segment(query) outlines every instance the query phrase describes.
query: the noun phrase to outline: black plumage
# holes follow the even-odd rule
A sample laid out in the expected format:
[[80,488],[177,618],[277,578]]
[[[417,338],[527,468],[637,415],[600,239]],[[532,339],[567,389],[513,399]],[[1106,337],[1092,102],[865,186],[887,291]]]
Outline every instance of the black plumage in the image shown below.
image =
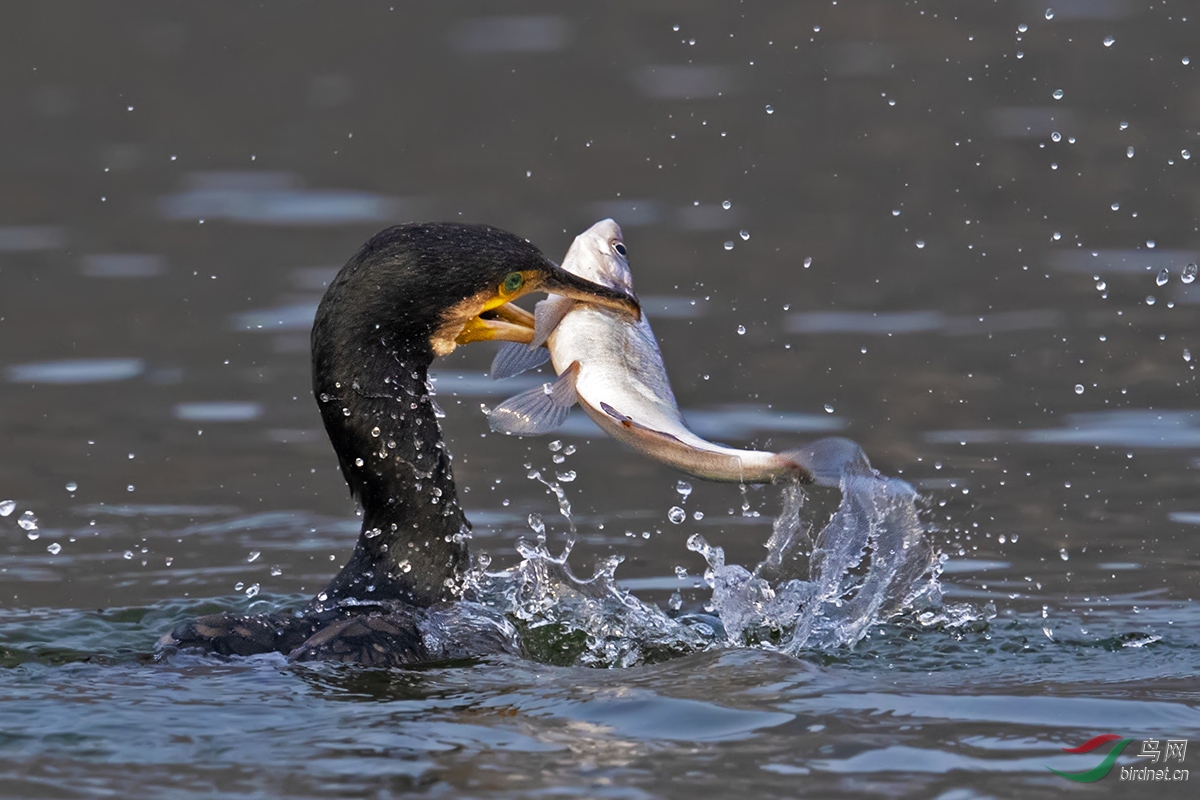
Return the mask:
[[[446,655],[427,651],[419,629],[460,597],[470,525],[458,502],[448,453],[426,380],[432,359],[461,342],[513,335],[486,321],[503,302],[531,290],[554,291],[637,312],[636,300],[617,291],[589,283],[561,270],[526,240],[491,226],[441,223],[395,225],[370,238],[333,279],[318,309],[312,331],[313,392],[347,483],[363,510],[363,525],[352,557],[332,581],[307,607],[296,612],[249,617],[223,613],[184,623],[163,639],[165,644],[239,655],[276,651],[300,660],[327,659],[378,665],[412,663]],[[454,645],[454,657],[511,649],[515,645],[498,633],[504,622],[478,619],[478,647],[461,640]],[[456,626],[460,637],[472,638],[472,624]]]

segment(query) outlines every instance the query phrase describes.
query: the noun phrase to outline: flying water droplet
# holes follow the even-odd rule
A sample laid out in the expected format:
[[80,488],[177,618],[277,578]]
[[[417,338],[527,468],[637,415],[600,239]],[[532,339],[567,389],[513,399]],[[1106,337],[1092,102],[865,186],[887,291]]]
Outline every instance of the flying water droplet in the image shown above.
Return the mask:
[[1052,20],[1054,17],[1054,12],[1052,8],[1047,8],[1044,15],[1046,20]]
[[920,239],[916,240],[915,244],[918,249],[923,249],[925,246],[925,241]]
[[565,470],[567,471],[556,472],[557,479],[565,483],[572,482],[576,479],[577,475],[576,471],[572,470]]
[[693,488],[690,483],[681,480],[677,482],[676,490],[684,501],[689,497],[693,490]]
[[722,209],[728,210],[732,208],[732,203],[729,199],[722,201]]
[[60,553],[62,549],[61,543],[54,542],[47,546],[47,551],[52,555],[56,555]]
[[252,563],[259,558],[261,554],[260,551],[251,551],[248,555],[247,559],[247,563]]
[[740,238],[744,241],[748,240],[750,238],[750,234],[747,230],[743,229],[739,233]]
[[1183,359],[1185,362],[1189,362],[1193,359],[1189,349],[1185,348],[1183,351]]
[[730,240],[724,243],[724,249],[727,251],[732,250],[734,246],[734,242]]
[[12,514],[15,509],[16,505],[15,501],[11,500],[0,501],[0,517],[6,517]]
[[74,481],[68,481],[65,486],[66,491],[73,493],[77,491],[79,485]]
[[1061,100],[1065,95],[1064,90],[1060,88],[1053,91],[1051,96],[1056,100]]
[[674,524],[680,524],[684,522],[686,518],[686,513],[680,506],[672,506],[668,512],[668,519]]
[[824,410],[828,413],[832,414],[835,410],[834,406],[830,404],[824,404]]
[[1060,548],[1059,554],[1061,559],[1064,561],[1069,561],[1069,556],[1068,551],[1064,548]]
[[746,329],[744,325],[738,325],[736,331],[738,335],[743,335],[746,333]]
[[1074,388],[1076,394],[1083,394],[1086,388],[1081,384],[1076,384]]
[[39,527],[37,518],[32,511],[26,509],[18,519],[18,526],[28,532],[32,532],[37,531]]
[[254,597],[258,595],[260,591],[260,586],[258,583],[254,583],[245,589],[245,593],[247,597]]
[[1156,285],[1163,286],[1169,281],[1169,270],[1166,268],[1162,268],[1156,278]]
[[1135,154],[1135,150],[1133,146],[1128,146],[1126,150],[1126,154],[1127,158],[1133,158]]
[[768,104],[768,105],[765,106],[765,110],[768,115],[773,114],[774,110],[772,106]]
[[1103,43],[1105,47],[1111,47],[1116,41],[1114,37],[1109,35],[1104,38]]
[[1184,268],[1181,275],[1181,281],[1185,284],[1191,284],[1196,280],[1198,269],[1197,264],[1193,263],[1189,263]]

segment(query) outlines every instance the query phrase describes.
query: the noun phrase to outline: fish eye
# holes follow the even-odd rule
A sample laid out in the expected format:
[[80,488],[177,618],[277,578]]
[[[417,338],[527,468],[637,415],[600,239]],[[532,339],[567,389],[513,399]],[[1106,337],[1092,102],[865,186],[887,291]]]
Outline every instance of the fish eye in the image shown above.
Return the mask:
[[524,282],[524,276],[519,272],[513,272],[506,276],[501,286],[503,292],[511,294],[519,290],[522,286]]
[[618,241],[611,244],[616,252],[623,257],[627,256],[627,251],[625,245]]

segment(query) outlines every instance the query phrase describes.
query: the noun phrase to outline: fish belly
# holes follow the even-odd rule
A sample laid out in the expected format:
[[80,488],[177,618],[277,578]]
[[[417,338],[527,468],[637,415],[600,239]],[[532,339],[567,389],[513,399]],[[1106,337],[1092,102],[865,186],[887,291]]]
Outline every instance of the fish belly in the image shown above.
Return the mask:
[[580,365],[575,386],[578,401],[597,425],[612,437],[651,458],[693,476],[719,482],[763,483],[777,481],[795,470],[789,462],[774,453],[731,448],[702,439],[687,428],[678,409],[654,335],[644,317],[636,326],[605,310],[583,307],[570,312],[547,341],[556,373],[562,373],[577,361]]

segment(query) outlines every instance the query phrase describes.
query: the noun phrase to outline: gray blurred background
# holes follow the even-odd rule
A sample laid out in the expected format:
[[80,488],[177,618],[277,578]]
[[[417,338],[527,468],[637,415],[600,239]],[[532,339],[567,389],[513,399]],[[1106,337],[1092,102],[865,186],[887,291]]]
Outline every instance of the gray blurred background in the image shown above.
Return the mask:
[[[18,503],[5,525],[10,603],[132,605],[181,592],[218,596],[253,580],[272,592],[313,591],[350,550],[357,524],[308,391],[308,322],[326,281],[368,235],[397,220],[448,219],[488,222],[526,235],[557,260],[580,230],[608,215],[623,225],[639,293],[656,328],[679,401],[698,432],[728,443],[780,448],[835,430],[860,440],[878,466],[928,491],[943,546],[1038,569],[1082,542],[1132,550],[1109,562],[1186,556],[1166,540],[1144,549],[1147,529],[1172,540],[1196,522],[1195,471],[1200,441],[1193,367],[1198,289],[1179,280],[1197,247],[1196,143],[1200,89],[1190,55],[1198,38],[1185,7],[1077,0],[1045,3],[764,2],[699,6],[688,3],[7,3],[0,13],[0,495]],[[580,416],[564,432],[578,447],[570,493],[589,545],[634,556],[622,575],[669,576],[694,528],[749,560],[769,532],[766,519],[742,519],[736,488],[702,486],[688,502],[708,515],[677,529],[665,521],[678,476],[604,439]],[[445,429],[482,547],[506,557],[530,510],[553,516],[556,507],[521,464],[552,470],[546,442],[489,436],[479,409],[531,384],[488,382],[489,346],[474,346],[438,365]],[[13,523],[28,508],[44,535],[30,542]],[[755,509],[773,513],[773,497],[754,494]],[[272,558],[246,564],[247,551],[273,549]]]

